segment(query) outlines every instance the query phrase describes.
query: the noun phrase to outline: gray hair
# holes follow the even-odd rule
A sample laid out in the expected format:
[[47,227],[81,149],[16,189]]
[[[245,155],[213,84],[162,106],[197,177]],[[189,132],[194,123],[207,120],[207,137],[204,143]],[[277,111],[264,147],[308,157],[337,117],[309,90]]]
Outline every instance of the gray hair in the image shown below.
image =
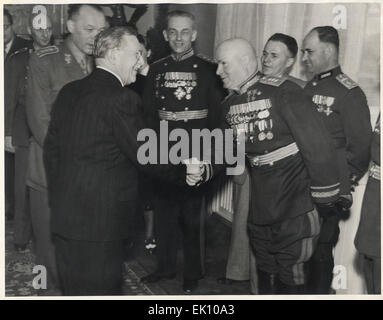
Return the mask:
[[104,58],[108,50],[114,49],[119,47],[121,43],[122,38],[126,35],[130,35],[137,36],[136,30],[128,26],[122,27],[114,27],[104,30],[98,34],[95,40],[95,44],[93,54],[95,58]]

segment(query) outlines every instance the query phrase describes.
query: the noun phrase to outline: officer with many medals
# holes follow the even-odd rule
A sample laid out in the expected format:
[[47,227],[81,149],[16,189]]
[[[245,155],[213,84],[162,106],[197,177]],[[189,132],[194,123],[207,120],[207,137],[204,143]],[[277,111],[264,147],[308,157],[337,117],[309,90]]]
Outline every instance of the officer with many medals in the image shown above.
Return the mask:
[[365,95],[358,85],[342,72],[338,62],[339,46],[339,38],[338,33],[333,27],[325,26],[312,29],[304,39],[302,49],[302,61],[306,66],[308,72],[315,75],[304,88],[305,93],[314,103],[315,110],[324,121],[329,132],[336,150],[333,161],[338,163],[340,179],[340,200],[335,207],[321,208],[320,215],[323,220],[317,249],[309,263],[309,278],[308,285],[310,294],[329,294],[330,290],[334,260],[332,251],[337,242],[339,234],[339,220],[342,213],[346,213],[352,204],[352,198],[351,191],[368,168],[371,133],[370,114]]
[[222,102],[227,124],[233,129],[236,136],[244,133],[246,156],[251,168],[251,201],[248,221],[249,239],[257,260],[259,294],[293,294],[304,293],[305,275],[304,264],[311,256],[320,228],[319,217],[313,203],[326,205],[337,200],[339,193],[339,184],[337,176],[337,168],[332,161],[333,150],[328,133],[299,86],[284,78],[263,75],[256,73],[257,67],[256,55],[250,43],[243,39],[231,39],[223,42],[216,48],[216,58],[218,62],[217,72],[223,80],[224,86],[233,92]]
[[[194,54],[192,43],[196,39],[197,33],[194,26],[195,22],[194,16],[187,12],[181,11],[173,11],[167,15],[167,29],[163,32],[165,40],[169,42],[172,54],[152,64],[147,79],[143,96],[143,103],[147,116],[152,126],[158,130],[162,120],[167,123],[169,132],[178,128],[185,129],[191,138],[193,129],[212,129],[219,124],[220,104],[224,96],[222,85],[215,73],[216,65]],[[177,239],[178,219],[180,223],[183,237],[184,261],[184,279],[183,288],[186,294],[196,289],[203,274],[201,241],[200,216],[202,201],[206,186],[199,188],[179,188],[161,183],[156,187],[155,216],[155,225],[157,240],[157,252],[158,266],[156,271],[141,279],[142,282],[156,282],[164,278],[173,278],[176,274],[177,249],[178,243]]]

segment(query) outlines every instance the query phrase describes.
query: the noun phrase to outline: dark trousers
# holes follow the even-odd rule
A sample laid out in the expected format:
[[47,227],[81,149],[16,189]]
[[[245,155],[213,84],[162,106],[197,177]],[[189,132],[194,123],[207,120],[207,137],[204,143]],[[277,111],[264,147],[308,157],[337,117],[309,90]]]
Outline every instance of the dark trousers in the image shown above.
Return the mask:
[[28,189],[26,185],[26,178],[28,163],[28,147],[15,147],[15,186],[14,225],[14,243],[19,245],[23,245],[27,244],[30,239],[32,230],[31,219],[29,207],[29,194]]
[[363,260],[363,271],[366,283],[367,289],[368,294],[381,294],[381,261],[380,257],[370,257],[366,255],[362,254]]
[[45,266],[48,274],[48,287],[54,289],[57,285],[57,272],[55,252],[51,236],[50,221],[50,211],[48,203],[48,196],[46,192],[38,191],[32,188],[29,188],[30,201],[31,217],[34,236],[34,242],[36,257],[36,264]]
[[320,228],[319,216],[317,210],[314,210],[293,218],[284,220],[281,222],[270,225],[258,225],[248,224],[249,234],[249,239],[255,255],[258,270],[264,273],[273,274],[284,284],[291,286],[301,286],[305,284],[307,279],[305,265],[311,257],[317,242]]
[[58,235],[53,236],[56,252],[57,264],[61,288],[64,295],[72,296],[95,295],[118,295],[122,293],[123,273],[123,240],[101,242],[72,240]]
[[199,280],[202,276],[202,261],[203,245],[200,220],[201,216],[202,197],[201,193],[194,190],[187,190],[184,193],[179,191],[172,195],[165,195],[160,194],[156,197],[155,212],[155,224],[157,243],[157,250],[158,268],[157,272],[161,275],[166,275],[175,274],[177,270],[176,265],[177,261],[178,235],[178,228],[180,227],[183,239],[184,268],[184,280]]
[[339,218],[340,216],[338,211],[336,208],[324,211],[319,208],[319,213],[322,221],[320,234],[317,246],[312,257],[307,264],[308,271],[307,294],[329,294],[333,276],[334,263],[333,250],[338,240],[340,230],[339,229]]
[[14,154],[9,152],[5,152],[5,212],[8,218],[13,218],[14,214],[14,207],[15,195],[14,191],[15,179],[15,158]]

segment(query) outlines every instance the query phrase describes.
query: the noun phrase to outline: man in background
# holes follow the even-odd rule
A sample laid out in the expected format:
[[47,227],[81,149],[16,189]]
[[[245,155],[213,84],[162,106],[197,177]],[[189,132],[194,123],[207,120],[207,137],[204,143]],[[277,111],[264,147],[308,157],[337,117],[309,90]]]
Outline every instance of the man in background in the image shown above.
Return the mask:
[[31,134],[28,165],[27,184],[29,188],[32,223],[36,244],[36,254],[37,264],[45,265],[48,272],[48,286],[57,287],[57,274],[54,247],[51,240],[50,221],[50,212],[48,200],[46,176],[43,161],[43,145],[50,119],[51,109],[58,93],[65,84],[74,80],[84,78],[93,70],[93,59],[92,54],[96,35],[105,28],[106,19],[102,10],[98,5],[69,4],[67,27],[70,34],[62,45],[42,48],[31,54],[27,84],[26,107],[27,119]]
[[325,123],[332,138],[332,142],[336,150],[333,161],[337,163],[340,174],[340,200],[336,206],[318,209],[322,220],[321,229],[317,247],[308,265],[309,269],[308,289],[311,294],[329,294],[332,280],[334,263],[333,250],[338,240],[339,234],[339,221],[342,215],[348,212],[352,204],[352,191],[366,171],[369,163],[371,135],[370,113],[365,94],[360,87],[343,72],[339,64],[339,36],[337,30],[330,26],[314,27],[304,38],[302,49],[302,62],[313,77],[304,88],[305,93],[314,103],[315,109]]
[[275,33],[267,41],[262,53],[261,62],[262,72],[264,75],[268,75],[277,77],[286,78],[291,81],[297,84],[303,88],[305,85],[305,81],[294,77],[290,75],[290,73],[295,63],[298,50],[297,42],[294,38],[288,35],[280,33]]
[[[169,44],[172,54],[151,64],[143,96],[143,103],[147,116],[151,121],[152,126],[158,131],[162,121],[166,121],[169,131],[179,128],[186,130],[190,138],[192,129],[211,129],[216,127],[220,120],[220,103],[223,97],[223,91],[219,79],[215,74],[216,65],[196,55],[192,46],[197,37],[195,17],[190,13],[183,11],[173,11],[168,13],[167,20],[167,28],[163,32],[164,38]],[[203,204],[203,196],[206,192],[205,186],[198,189],[174,187],[170,185],[156,184],[155,223],[157,239],[157,252],[158,266],[155,272],[142,278],[143,282],[156,282],[162,279],[170,279],[175,277],[177,270],[178,229],[180,225],[183,238],[182,243],[184,253],[183,278],[183,289],[185,293],[190,293],[198,287],[198,280],[203,277],[203,258],[204,250],[203,231],[201,231],[201,212]]]
[[[7,104],[4,111],[5,139],[4,143],[5,145],[5,213],[8,219],[12,219],[14,217],[15,195],[15,155],[14,157],[15,149],[12,140],[12,135],[14,112],[14,108]],[[4,70],[7,69],[8,62],[12,56],[24,50],[32,48],[32,41],[21,38],[15,35],[13,28],[13,18],[7,9],[4,9],[3,13],[4,35],[3,33],[4,49]]]
[[26,78],[29,58],[32,52],[48,46],[50,44],[52,35],[52,25],[50,17],[47,15],[46,25],[42,26],[32,23],[37,15],[31,13],[28,28],[33,40],[33,48],[24,48],[15,52],[9,57],[5,66],[4,75],[4,99],[6,114],[11,116],[6,119],[6,126],[11,128],[11,138],[12,144],[15,150],[15,206],[14,229],[14,244],[15,250],[21,252],[25,250],[30,239],[31,233],[31,222],[28,201],[28,197],[26,185],[26,177],[28,160],[29,130],[26,119],[25,106],[25,100]]

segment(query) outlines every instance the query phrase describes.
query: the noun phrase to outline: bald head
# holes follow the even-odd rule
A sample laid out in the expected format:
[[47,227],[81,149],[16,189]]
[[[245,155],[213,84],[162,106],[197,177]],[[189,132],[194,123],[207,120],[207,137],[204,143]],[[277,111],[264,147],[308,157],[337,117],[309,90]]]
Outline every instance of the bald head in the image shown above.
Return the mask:
[[218,63],[217,73],[222,79],[225,88],[234,90],[239,88],[240,85],[253,74],[257,71],[257,63],[255,51],[251,44],[247,40],[239,38],[234,38],[225,41],[219,44],[216,49],[215,56]]

